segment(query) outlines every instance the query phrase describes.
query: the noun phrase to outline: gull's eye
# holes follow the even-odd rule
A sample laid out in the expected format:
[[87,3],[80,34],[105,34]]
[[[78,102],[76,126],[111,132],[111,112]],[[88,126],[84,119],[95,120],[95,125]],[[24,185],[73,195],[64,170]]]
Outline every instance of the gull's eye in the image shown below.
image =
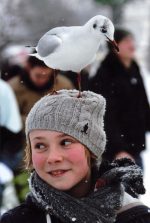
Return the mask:
[[97,26],[96,22],[94,25],[93,23],[93,25],[94,30]]
[[102,33],[107,33],[107,29],[104,27],[102,27],[101,30]]

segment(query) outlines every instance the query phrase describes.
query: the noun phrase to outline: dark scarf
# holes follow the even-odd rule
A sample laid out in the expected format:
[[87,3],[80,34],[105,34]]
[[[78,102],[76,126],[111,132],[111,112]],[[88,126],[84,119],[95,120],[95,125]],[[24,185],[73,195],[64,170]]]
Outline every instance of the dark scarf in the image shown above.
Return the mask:
[[[63,222],[66,223],[72,222],[81,223],[111,223],[115,221],[116,216],[116,212],[121,206],[123,198],[124,186],[123,188],[122,183],[126,188],[126,185],[136,187],[131,189],[136,193],[139,192],[139,188],[141,188],[140,192],[144,193],[144,188],[142,184],[142,173],[139,167],[129,162],[122,161],[122,166],[116,162],[112,163],[111,165],[107,165],[107,170],[101,177],[96,180],[95,186],[91,193],[86,197],[80,198],[77,199],[62,191],[60,191],[50,186],[46,183],[34,172],[31,174],[30,181],[30,186],[31,194],[29,195],[32,199],[34,203],[49,214],[55,216]],[[104,170],[106,167],[104,165]],[[131,184],[134,182],[134,185]]]

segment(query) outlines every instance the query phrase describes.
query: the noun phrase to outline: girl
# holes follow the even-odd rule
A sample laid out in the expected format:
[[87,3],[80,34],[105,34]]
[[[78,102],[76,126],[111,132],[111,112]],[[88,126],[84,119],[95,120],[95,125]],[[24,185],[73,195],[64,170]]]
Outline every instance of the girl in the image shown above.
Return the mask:
[[105,108],[105,100],[102,96],[89,91],[82,92],[82,97],[77,99],[78,91],[74,90],[61,90],[55,95],[48,95],[43,98],[34,105],[29,114],[26,121],[26,135],[27,139],[26,158],[26,167],[32,172],[29,181],[30,192],[27,196],[26,201],[18,207],[3,215],[0,223],[59,223],[63,222],[67,223],[71,222],[82,223],[110,223],[114,222],[119,223],[150,223],[150,210],[134,197],[140,193],[144,193],[144,188],[142,182],[142,174],[140,168],[131,161],[127,159],[119,160],[112,163],[102,164],[101,158],[105,148],[106,140],[103,124],[103,119]]

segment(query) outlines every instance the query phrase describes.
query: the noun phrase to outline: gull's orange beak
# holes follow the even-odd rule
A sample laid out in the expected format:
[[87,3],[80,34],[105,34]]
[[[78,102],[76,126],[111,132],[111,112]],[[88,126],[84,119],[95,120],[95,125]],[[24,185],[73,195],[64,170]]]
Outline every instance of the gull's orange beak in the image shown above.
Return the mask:
[[106,37],[108,40],[112,45],[117,52],[119,52],[119,48],[116,42],[114,41],[116,40],[111,40],[110,38],[106,36]]

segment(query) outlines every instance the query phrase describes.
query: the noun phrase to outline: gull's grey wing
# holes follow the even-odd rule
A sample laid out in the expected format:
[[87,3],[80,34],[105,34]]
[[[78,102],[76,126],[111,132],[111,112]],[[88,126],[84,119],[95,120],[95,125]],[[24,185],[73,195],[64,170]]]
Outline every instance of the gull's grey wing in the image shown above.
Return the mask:
[[49,34],[53,35],[57,35],[58,36],[64,33],[67,33],[71,31],[72,29],[72,27],[58,27],[54,28],[48,31],[47,33],[49,36]]
[[61,36],[74,32],[76,29],[80,27],[81,26],[72,26],[68,27],[57,27],[50,30],[45,34],[50,35],[55,35],[61,38]]
[[62,36],[67,34],[71,32],[75,29],[76,26],[72,27],[57,27],[50,30],[46,33],[44,35],[39,41],[37,46],[37,50],[38,54],[42,57],[45,57],[51,54],[52,52],[53,54],[55,50],[60,46],[62,42],[61,38]]
[[55,50],[60,46],[62,41],[58,36],[54,35],[53,35],[46,33],[39,41],[37,46],[37,50],[38,54],[42,57],[45,57],[53,53],[54,53]]

